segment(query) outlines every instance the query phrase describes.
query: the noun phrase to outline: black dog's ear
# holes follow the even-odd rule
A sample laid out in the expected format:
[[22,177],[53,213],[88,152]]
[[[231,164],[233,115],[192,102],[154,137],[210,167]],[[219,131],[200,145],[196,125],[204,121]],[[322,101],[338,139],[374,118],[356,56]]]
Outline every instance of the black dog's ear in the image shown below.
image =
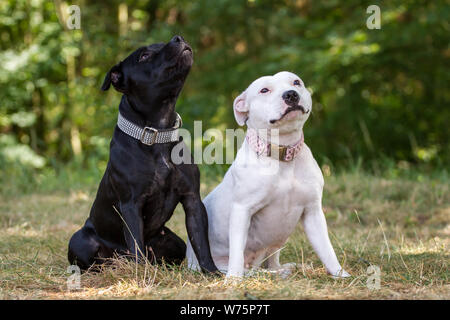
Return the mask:
[[101,90],[106,91],[108,90],[111,84],[113,85],[116,90],[123,93],[125,91],[124,88],[124,83],[123,74],[121,69],[121,65],[120,63],[111,68],[111,69],[106,75],[103,84],[101,88]]

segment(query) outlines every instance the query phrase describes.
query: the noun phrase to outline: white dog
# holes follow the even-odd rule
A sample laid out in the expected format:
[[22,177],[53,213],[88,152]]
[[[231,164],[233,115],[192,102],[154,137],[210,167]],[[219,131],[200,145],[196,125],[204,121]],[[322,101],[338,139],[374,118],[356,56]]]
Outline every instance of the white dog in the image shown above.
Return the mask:
[[[239,125],[247,124],[248,128],[246,139],[236,155],[236,159],[225,175],[223,181],[204,199],[209,221],[209,238],[213,259],[219,270],[227,273],[227,277],[242,277],[246,270],[264,265],[267,269],[280,271],[292,268],[295,264],[280,265],[279,259],[280,251],[300,219],[310,243],[330,274],[336,277],[346,277],[350,276],[340,265],[329,239],[326,222],[321,203],[324,181],[321,171],[308,147],[303,141],[303,126],[311,111],[312,103],[310,94],[299,77],[291,72],[280,72],[272,76],[267,76],[257,79],[240,95],[234,101],[234,115]],[[190,268],[199,270],[198,262],[188,241],[187,254],[188,264]]]

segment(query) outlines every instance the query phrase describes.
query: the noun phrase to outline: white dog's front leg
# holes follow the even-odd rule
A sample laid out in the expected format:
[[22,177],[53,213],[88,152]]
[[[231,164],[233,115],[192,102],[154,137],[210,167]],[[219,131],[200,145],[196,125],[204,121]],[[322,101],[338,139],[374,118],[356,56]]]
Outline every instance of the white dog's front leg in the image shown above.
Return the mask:
[[302,221],[305,232],[314,250],[317,254],[329,273],[334,277],[349,277],[350,275],[344,270],[342,268],[337,258],[328,236],[326,220],[320,203],[311,207],[307,207],[302,217]]
[[233,204],[230,216],[229,227],[229,260],[228,269],[226,277],[242,277],[244,273],[244,265],[245,261],[244,256],[244,252],[246,245],[251,216],[248,210],[243,206],[239,204]]

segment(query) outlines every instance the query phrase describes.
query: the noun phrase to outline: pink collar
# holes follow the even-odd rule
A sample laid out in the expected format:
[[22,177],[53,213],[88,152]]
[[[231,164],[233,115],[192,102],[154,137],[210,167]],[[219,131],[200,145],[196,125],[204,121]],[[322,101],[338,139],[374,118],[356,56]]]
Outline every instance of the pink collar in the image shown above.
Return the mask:
[[248,129],[247,132],[246,139],[250,146],[255,151],[258,156],[262,155],[267,156],[283,161],[292,161],[297,155],[300,151],[304,143],[304,138],[303,131],[299,141],[293,145],[287,146],[272,144],[265,141],[259,137],[255,129]]

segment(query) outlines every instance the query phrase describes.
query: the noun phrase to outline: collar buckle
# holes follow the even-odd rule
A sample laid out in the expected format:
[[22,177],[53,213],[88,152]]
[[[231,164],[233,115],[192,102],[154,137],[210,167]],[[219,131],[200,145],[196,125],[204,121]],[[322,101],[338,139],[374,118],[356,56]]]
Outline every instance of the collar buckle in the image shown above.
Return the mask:
[[[156,141],[158,133],[158,130],[152,127],[144,127],[142,133],[140,140],[143,144],[148,145],[153,145]],[[150,133],[152,132],[154,133],[153,137],[150,142],[146,142],[145,140],[145,136],[146,132]]]
[[270,144],[268,157],[269,156],[279,160],[284,161],[285,159],[288,147],[274,144]]

